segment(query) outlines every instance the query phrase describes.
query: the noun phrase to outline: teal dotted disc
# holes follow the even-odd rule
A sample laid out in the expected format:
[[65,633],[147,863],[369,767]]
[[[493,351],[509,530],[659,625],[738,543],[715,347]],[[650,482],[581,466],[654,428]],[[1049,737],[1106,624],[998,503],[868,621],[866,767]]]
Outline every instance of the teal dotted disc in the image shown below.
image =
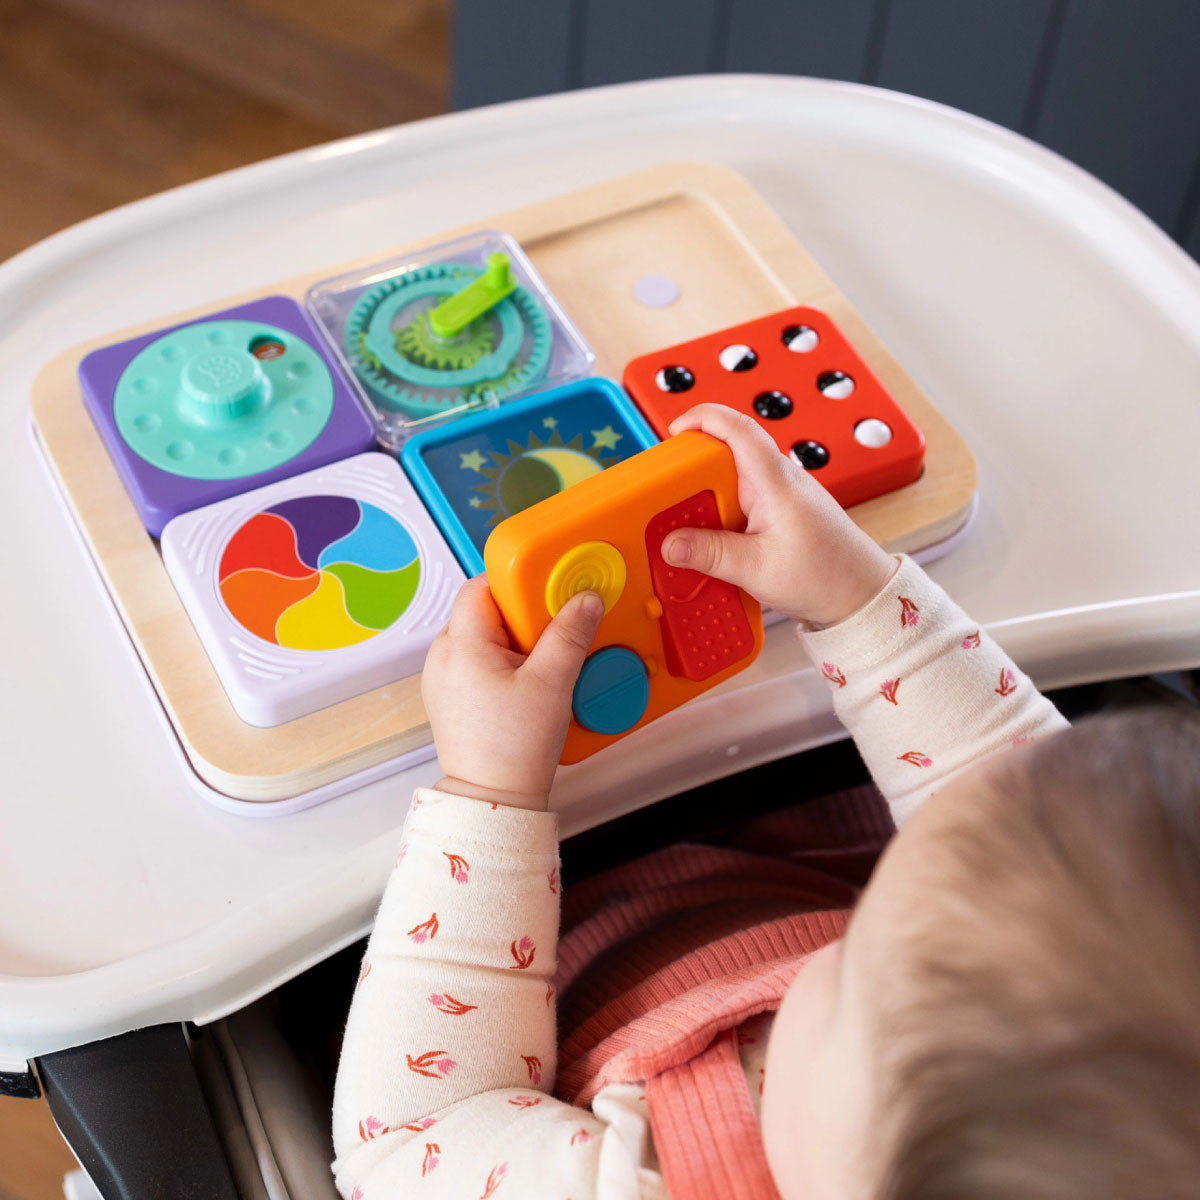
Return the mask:
[[238,319],[193,323],[161,337],[139,352],[122,373],[114,393],[114,422],[127,445],[146,462],[170,474],[195,479],[220,480],[241,478],[279,467],[309,446],[325,428],[334,407],[334,384],[329,369],[316,351],[296,335],[273,326]]

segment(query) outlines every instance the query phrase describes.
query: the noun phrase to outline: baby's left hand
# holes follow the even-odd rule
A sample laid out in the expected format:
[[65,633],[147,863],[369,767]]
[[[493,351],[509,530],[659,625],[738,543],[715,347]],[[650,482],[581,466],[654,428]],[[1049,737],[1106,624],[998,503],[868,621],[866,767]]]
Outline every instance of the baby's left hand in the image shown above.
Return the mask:
[[515,807],[544,810],[568,726],[573,688],[604,610],[600,597],[588,591],[572,598],[549,624],[527,657],[513,650],[484,576],[471,579],[460,590],[446,627],[430,645],[422,680],[422,693],[444,777],[437,786],[441,790]]

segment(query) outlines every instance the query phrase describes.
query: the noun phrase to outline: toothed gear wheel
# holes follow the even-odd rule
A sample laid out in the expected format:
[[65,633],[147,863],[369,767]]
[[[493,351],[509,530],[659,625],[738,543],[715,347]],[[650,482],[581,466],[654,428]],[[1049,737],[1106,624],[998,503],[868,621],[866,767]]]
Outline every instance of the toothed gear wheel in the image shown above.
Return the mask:
[[479,385],[478,391],[483,394],[497,396],[507,395],[513,390],[522,370],[523,369],[514,363],[509,369],[496,379],[485,381]]
[[530,388],[542,379],[550,362],[554,336],[550,319],[534,295],[521,286],[453,339],[436,339],[428,325],[430,310],[447,297],[456,293],[484,270],[474,264],[444,263],[419,268],[385,280],[361,294],[345,321],[344,344],[354,370],[372,398],[383,407],[419,420],[468,403],[495,401]]
[[484,316],[473,321],[458,334],[451,338],[441,338],[433,332],[428,311],[417,314],[402,330],[396,332],[396,346],[398,351],[416,363],[441,369],[462,369],[470,367],[481,358],[491,353],[495,345],[495,336],[491,325]]

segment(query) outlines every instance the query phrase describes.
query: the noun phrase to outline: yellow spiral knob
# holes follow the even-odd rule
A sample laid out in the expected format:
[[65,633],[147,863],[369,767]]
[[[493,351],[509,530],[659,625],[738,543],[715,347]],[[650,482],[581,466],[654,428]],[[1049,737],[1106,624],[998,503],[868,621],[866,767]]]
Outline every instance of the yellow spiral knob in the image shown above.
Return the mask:
[[624,559],[615,547],[605,542],[589,541],[575,546],[560,557],[551,570],[546,582],[545,602],[551,616],[555,616],[571,597],[583,591],[595,591],[604,601],[605,614],[609,612],[620,597],[626,582],[626,567]]

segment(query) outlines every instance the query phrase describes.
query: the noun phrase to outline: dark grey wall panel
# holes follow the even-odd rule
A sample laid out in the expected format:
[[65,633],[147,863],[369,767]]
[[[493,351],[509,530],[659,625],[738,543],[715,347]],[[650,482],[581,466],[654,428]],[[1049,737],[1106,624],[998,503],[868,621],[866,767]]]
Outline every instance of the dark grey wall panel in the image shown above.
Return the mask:
[[453,104],[458,108],[593,85],[708,71],[768,72],[864,81],[936,100],[1020,130],[1098,175],[1140,207],[1200,258],[1200,0],[506,0],[453,0]]
[[500,7],[495,0],[454,0],[452,11],[452,106],[460,109],[565,90],[574,83],[568,76],[573,57],[571,41],[574,34],[571,0],[523,0]]
[[1176,228],[1168,231],[1181,242],[1193,257],[1200,259],[1200,155],[1197,155],[1190,180],[1187,188]]
[[1041,110],[1030,131],[1034,137],[1104,179],[1172,233],[1177,233],[1189,181],[1200,149],[1200,3],[1193,0],[1071,0]]
[[729,0],[726,41],[721,67],[729,71],[795,74],[859,81],[863,78],[866,49],[876,0],[795,0],[782,4],[775,0]]
[[578,83],[587,86],[674,75],[706,72],[713,69],[712,55],[723,9],[719,0],[573,0],[583,6],[583,38],[582,71]]
[[1190,231],[1186,238],[1185,247],[1194,258],[1200,260],[1200,216],[1197,216],[1192,223]]
[[945,103],[1015,129],[1021,126],[1054,0],[893,0],[885,29],[878,85]]

